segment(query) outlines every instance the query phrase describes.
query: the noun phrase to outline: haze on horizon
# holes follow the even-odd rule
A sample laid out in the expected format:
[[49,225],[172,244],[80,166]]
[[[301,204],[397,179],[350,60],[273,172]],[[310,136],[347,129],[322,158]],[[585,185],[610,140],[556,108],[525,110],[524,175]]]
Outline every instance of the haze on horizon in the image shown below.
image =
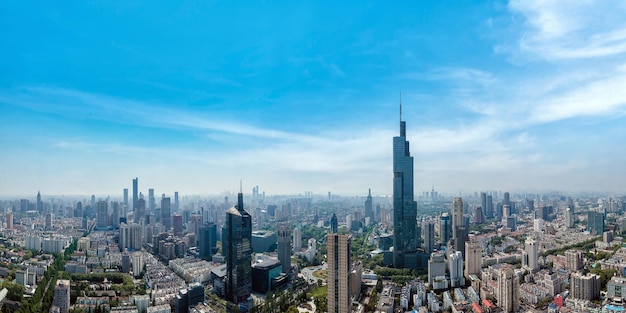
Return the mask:
[[399,95],[402,91],[403,117],[415,162],[415,193],[434,189],[447,194],[485,190],[539,190],[624,192],[626,188],[626,18],[626,2],[513,1],[462,3],[420,3],[419,7],[402,3],[348,2],[335,4],[251,2],[244,7],[228,2],[188,1],[157,5],[134,0],[122,3],[86,3],[78,1],[66,6],[28,1],[0,3],[0,41],[8,48],[0,50],[0,147],[0,195],[69,194],[118,194],[139,176],[141,192],[153,187],[157,193],[214,194],[238,189],[240,178],[250,188],[257,185],[268,194],[334,193],[347,195],[392,194],[392,137],[399,133]]

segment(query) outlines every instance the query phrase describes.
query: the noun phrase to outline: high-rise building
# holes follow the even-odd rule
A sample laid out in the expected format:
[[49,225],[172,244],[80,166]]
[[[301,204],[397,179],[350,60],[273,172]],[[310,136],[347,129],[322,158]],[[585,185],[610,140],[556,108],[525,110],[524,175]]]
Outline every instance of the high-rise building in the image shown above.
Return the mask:
[[103,229],[108,227],[109,225],[108,205],[107,201],[101,200],[97,202],[97,228]]
[[43,203],[41,199],[41,195],[39,191],[38,190],[37,196],[36,209],[40,215],[41,214],[43,213]]
[[372,223],[374,221],[375,217],[374,218],[373,203],[371,193],[371,189],[369,189],[367,199],[366,197],[364,213],[366,218],[369,217],[370,219],[370,223]]
[[133,275],[138,278],[143,270],[144,265],[143,254],[142,252],[136,252],[132,254],[132,263]]
[[122,269],[122,273],[126,273],[126,274],[130,273],[131,267],[131,257],[129,253],[125,251],[122,254],[122,260],[121,264]]
[[127,249],[137,250],[141,250],[143,242],[143,230],[141,225],[133,223],[131,224],[121,223],[119,230],[119,244],[120,250]]
[[515,274],[513,269],[508,267],[504,267],[499,269],[498,277],[496,298],[498,305],[504,312],[508,313],[517,312],[519,307],[519,278]]
[[337,233],[338,231],[338,219],[335,213],[334,212],[331,218],[330,224],[330,228],[332,233]]
[[510,193],[508,192],[504,192],[503,205],[509,205],[509,208],[511,204],[510,199]]
[[571,273],[571,282],[570,295],[574,299],[587,300],[591,301],[599,298],[600,294],[601,286],[600,276],[595,274],[583,275],[581,272]]
[[534,239],[530,238],[525,241],[525,248],[523,254],[523,266],[529,268],[533,272],[539,268],[538,261],[538,247],[537,243]]
[[436,251],[432,253],[428,262],[428,282],[432,289],[434,281],[440,277],[445,277],[446,270],[445,255],[443,251]]
[[140,224],[141,220],[145,219],[146,213],[146,204],[144,199],[141,198],[136,201],[135,208],[133,215],[133,221],[138,224]]
[[148,196],[149,206],[150,213],[153,213],[155,211],[156,207],[156,200],[154,194],[154,190],[153,188],[149,188],[148,190],[149,194]]
[[174,233],[178,235],[182,235],[183,229],[183,217],[181,214],[177,214],[172,215],[172,221]]
[[227,300],[237,304],[246,301],[250,296],[252,290],[251,261],[252,250],[251,246],[252,228],[252,220],[250,214],[244,210],[243,201],[243,195],[241,191],[238,195],[238,201],[237,206],[229,209],[226,213],[226,219],[222,233],[224,255],[227,261],[227,266],[225,294]]
[[277,243],[278,259],[280,260],[282,267],[282,273],[289,273],[291,270],[291,227],[287,224],[280,224],[278,227],[278,245]]
[[169,231],[172,227],[172,217],[171,206],[171,202],[169,197],[163,197],[161,201],[161,222],[164,227],[165,227],[166,231]]
[[453,201],[452,212],[453,235],[454,239],[454,247],[455,251],[459,251],[463,255],[465,252],[465,244],[468,239],[468,232],[467,227],[465,223],[464,212],[464,208],[462,198],[456,196]]
[[216,224],[212,223],[207,223],[199,227],[198,235],[199,239],[199,254],[201,258],[208,258],[213,255],[217,252],[217,228]]
[[13,212],[11,211],[7,213],[6,221],[7,227],[7,229],[13,229]]
[[565,227],[568,228],[573,228],[574,226],[574,219],[573,212],[571,208],[566,208],[565,213]]
[[125,207],[127,208],[129,207],[128,198],[128,188],[124,188],[123,191],[123,202]]
[[466,244],[466,248],[465,253],[466,259],[465,276],[468,277],[471,275],[476,275],[480,274],[482,266],[482,246],[481,242],[477,241],[471,241]]
[[448,265],[450,281],[450,287],[465,287],[465,282],[463,270],[463,257],[461,251],[454,251],[448,255]]
[[566,268],[571,271],[574,272],[582,269],[584,264],[583,261],[583,254],[581,251],[575,250],[569,250],[565,252],[566,260]]
[[179,212],[179,204],[180,206],[179,199],[179,195],[178,191],[175,191],[174,194],[174,212]]
[[452,235],[452,224],[451,219],[449,213],[445,212],[441,214],[440,218],[439,233],[440,231],[439,236],[441,239],[444,246],[446,246],[450,240]]
[[293,234],[293,248],[294,252],[297,252],[301,250],[302,246],[302,232],[300,227],[298,226],[294,229]]
[[490,219],[494,217],[493,199],[492,195],[487,195],[486,202],[486,217]]
[[[413,158],[410,154],[409,143],[406,138],[406,124],[400,116],[400,134],[393,138],[393,210],[394,218],[393,222],[394,234],[394,240],[393,263],[395,268],[417,268],[417,259],[418,237],[416,224],[417,208],[417,204],[414,200],[414,162]],[[401,105],[400,107],[400,114],[401,116]]]
[[484,223],[484,219],[483,212],[481,207],[476,207],[474,210],[474,224],[479,225],[483,223]]
[[70,280],[58,279],[55,284],[54,292],[53,305],[59,307],[59,313],[68,313],[70,304]]
[[603,234],[604,230],[604,212],[590,211],[588,213],[588,231],[589,231],[591,235],[596,236]]
[[53,218],[53,213],[49,213],[51,212],[45,214],[45,229],[47,230],[51,230],[53,226],[53,222],[52,224]]
[[487,205],[487,196],[485,192],[481,192],[480,195],[480,201],[481,207],[483,210],[483,216],[487,218],[488,218]]
[[433,252],[435,248],[435,240],[434,242],[435,234],[435,226],[433,222],[423,222],[423,230],[424,246],[425,252],[429,254]]
[[138,197],[138,180],[137,176],[134,180],[133,178],[133,197],[132,201],[133,201],[132,205],[133,211],[135,211],[137,203]]
[[351,313],[350,284],[351,263],[350,248],[352,238],[350,235],[333,233],[327,235],[327,251],[328,258],[327,262],[328,270],[327,284],[328,288],[327,295],[327,312],[332,313]]
[[113,228],[117,228],[119,227],[120,209],[119,202],[116,201],[112,203],[112,210],[111,223],[110,223]]

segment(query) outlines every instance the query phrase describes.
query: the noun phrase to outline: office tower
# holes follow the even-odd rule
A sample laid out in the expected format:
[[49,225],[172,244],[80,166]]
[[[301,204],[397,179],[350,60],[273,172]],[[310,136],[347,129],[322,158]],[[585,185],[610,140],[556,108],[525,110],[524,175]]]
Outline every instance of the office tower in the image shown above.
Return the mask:
[[516,215],[512,215],[507,217],[505,222],[506,227],[510,229],[512,231],[516,231]]
[[525,247],[523,255],[522,265],[528,268],[532,273],[539,268],[538,261],[538,247],[537,243],[534,239],[530,238],[525,241]]
[[462,198],[456,196],[453,201],[452,212],[453,235],[454,239],[454,247],[455,251],[459,251],[463,255],[465,252],[465,243],[468,239],[468,231],[465,223],[464,214],[463,216],[464,208]]
[[281,224],[278,228],[278,245],[277,243],[278,259],[280,260],[282,267],[282,273],[290,273],[291,269],[291,227],[287,224]]
[[431,254],[428,264],[428,280],[429,284],[433,289],[433,283],[437,277],[445,277],[446,270],[445,255],[443,251],[436,251]]
[[45,229],[47,230],[51,230],[53,226],[52,224],[53,218],[53,214],[51,213],[46,213],[45,216]]
[[7,225],[7,229],[13,229],[13,213],[12,211],[7,213],[6,223]]
[[601,235],[604,231],[604,212],[590,211],[588,213],[588,226],[587,228],[591,235],[596,236],[597,236]]
[[149,207],[150,213],[153,213],[155,211],[156,207],[156,201],[154,195],[154,190],[155,189],[151,188],[148,190],[149,194],[148,198],[149,203]]
[[20,199],[20,212],[25,213],[29,210],[29,208],[30,204],[28,199]]
[[174,194],[174,212],[178,212],[179,210],[179,195],[178,191],[175,191]]
[[485,218],[488,218],[487,209],[487,196],[485,192],[481,192],[480,195],[480,201],[481,207],[483,210],[483,216],[485,216]]
[[486,217],[490,219],[494,217],[493,200],[492,196],[491,195],[487,195],[486,200]]
[[122,260],[121,264],[122,269],[122,273],[126,273],[126,274],[130,273],[131,265],[131,257],[129,253],[125,251],[122,254]]
[[510,205],[506,204],[508,205],[503,205],[502,215],[504,221],[507,217],[511,216],[511,210]]
[[327,312],[342,313],[351,313],[350,286],[350,279],[351,266],[350,247],[352,239],[350,235],[332,233],[327,236],[327,251],[328,258],[327,262],[328,270],[327,284],[328,288],[327,295]]
[[70,280],[58,279],[54,288],[54,292],[53,305],[59,307],[59,313],[68,313],[70,304]]
[[575,250],[569,250],[565,252],[566,260],[566,268],[570,271],[574,272],[583,269],[583,254],[581,251]]
[[527,206],[529,210],[531,213],[534,212],[535,207],[534,204],[534,200],[527,200]]
[[117,201],[112,203],[112,210],[111,225],[113,228],[117,228],[119,227],[119,223],[120,213],[119,203]]
[[226,213],[226,219],[222,233],[224,255],[227,261],[227,279],[225,289],[225,295],[227,300],[237,304],[247,300],[250,296],[252,290],[251,275],[251,258],[252,250],[251,246],[252,226],[252,222],[250,214],[244,210],[243,201],[243,195],[241,191],[238,195],[238,201],[237,206],[229,209]]
[[105,200],[101,200],[97,202],[97,228],[103,229],[108,227],[109,225],[108,204]]
[[183,229],[183,219],[182,215],[178,214],[174,214],[173,216],[172,214],[172,221],[174,233],[177,235],[182,235]]
[[366,219],[368,216],[370,219],[370,223],[373,223],[374,219],[375,219],[374,214],[373,207],[373,203],[371,193],[371,189],[369,189],[367,199],[366,197],[365,205],[365,209],[364,211]]
[[171,201],[169,197],[163,197],[161,201],[161,222],[163,226],[164,226],[166,231],[169,231],[172,227]]
[[332,233],[338,233],[338,221],[337,217],[335,213],[334,212],[332,218],[331,216],[330,229]]
[[519,305],[519,278],[515,274],[513,268],[505,267],[500,269],[498,274],[497,291],[496,298],[498,305],[504,312],[508,313],[517,312]]
[[599,298],[600,294],[601,285],[600,276],[595,274],[583,275],[581,272],[571,273],[571,281],[570,296],[574,299],[587,300],[591,301]]
[[459,287],[463,288],[465,286],[465,282],[463,270],[463,257],[461,251],[454,251],[448,255],[448,265],[450,281],[450,287]]
[[125,207],[127,208],[129,207],[128,198],[128,188],[124,188],[123,191],[123,202]]
[[565,227],[568,228],[573,228],[574,226],[574,217],[571,208],[566,208],[565,213]]
[[36,204],[36,209],[39,214],[42,214],[43,212],[43,204],[41,199],[41,195],[39,191],[38,191],[37,195]]
[[136,205],[133,215],[133,221],[138,224],[140,224],[143,219],[145,219],[146,214],[146,210],[145,200],[141,198],[137,200],[135,205]]
[[479,275],[481,271],[482,265],[482,246],[481,242],[477,241],[471,241],[466,244],[466,251],[465,253],[466,259],[465,276],[468,277],[471,275]]
[[401,117],[401,104],[400,107],[400,135],[393,138],[393,210],[394,218],[393,222],[394,234],[394,240],[393,263],[395,268],[417,268],[417,257],[418,239],[419,235],[416,232],[416,226],[417,204],[414,200],[414,175],[414,164],[413,159],[410,155],[409,143],[406,139],[406,124]]
[[300,226],[298,226],[294,229],[293,234],[293,248],[294,252],[297,252],[301,250],[302,248],[302,232]]
[[445,212],[441,214],[440,219],[439,236],[441,239],[444,246],[447,245],[451,238],[452,228],[452,224],[450,216],[447,212]]
[[476,207],[474,210],[474,224],[479,225],[483,223],[484,223],[484,219],[483,212],[481,207]]
[[505,192],[504,194],[503,205],[509,205],[509,208],[511,204],[510,201],[510,196],[509,192]]
[[216,224],[212,223],[207,223],[199,227],[198,235],[199,247],[198,246],[200,258],[209,258],[217,252],[217,228]]
[[425,252],[429,254],[433,252],[435,248],[435,240],[434,242],[435,234],[435,227],[434,223],[430,222],[423,222],[424,246]]
[[138,199],[138,178],[136,177],[137,178],[133,179],[133,201],[132,205],[133,211],[135,211]]

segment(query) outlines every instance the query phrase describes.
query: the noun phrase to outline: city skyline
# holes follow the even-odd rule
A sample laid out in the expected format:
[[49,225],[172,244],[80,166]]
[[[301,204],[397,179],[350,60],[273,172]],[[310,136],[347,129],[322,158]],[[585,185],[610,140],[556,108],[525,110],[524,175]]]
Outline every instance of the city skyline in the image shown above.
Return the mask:
[[240,178],[270,194],[332,193],[364,196],[370,187],[374,195],[392,195],[392,138],[397,132],[399,96],[402,92],[403,117],[408,123],[407,136],[415,162],[415,195],[434,187],[441,193],[454,194],[484,190],[589,191],[625,192],[626,154],[622,138],[626,138],[626,64],[622,61],[626,50],[626,4],[570,3],[565,11],[558,3],[529,1],[481,3],[421,3],[418,7],[401,4],[345,3],[325,6],[316,3],[250,4],[243,8],[227,3],[189,3],[154,6],[139,3],[107,4],[77,3],[62,10],[49,3],[0,3],[0,24],[10,31],[0,34],[0,39],[12,48],[0,52],[0,112],[4,118],[1,127],[0,196],[47,195],[121,194],[133,177],[141,177],[140,190],[144,192],[149,188],[169,194],[217,194],[232,189]]

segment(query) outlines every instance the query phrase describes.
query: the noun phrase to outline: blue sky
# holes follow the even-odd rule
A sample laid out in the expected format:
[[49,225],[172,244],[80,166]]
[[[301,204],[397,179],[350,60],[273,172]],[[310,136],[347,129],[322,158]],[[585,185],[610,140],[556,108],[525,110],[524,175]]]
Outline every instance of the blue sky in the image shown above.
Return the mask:
[[365,194],[370,187],[374,194],[391,194],[391,138],[398,133],[398,102],[402,91],[403,114],[415,162],[416,193],[434,188],[450,193],[484,190],[543,190],[623,192],[626,188],[626,4],[620,1],[516,1],[413,2],[310,2],[266,1],[242,4],[214,1],[174,1],[158,5],[146,1],[56,3],[21,1],[0,2],[0,111],[2,118],[0,125],[0,195],[57,194],[120,194],[137,175],[142,192],[153,186],[158,193],[216,194],[237,189],[241,178],[247,190],[256,185],[269,194],[326,193]]

